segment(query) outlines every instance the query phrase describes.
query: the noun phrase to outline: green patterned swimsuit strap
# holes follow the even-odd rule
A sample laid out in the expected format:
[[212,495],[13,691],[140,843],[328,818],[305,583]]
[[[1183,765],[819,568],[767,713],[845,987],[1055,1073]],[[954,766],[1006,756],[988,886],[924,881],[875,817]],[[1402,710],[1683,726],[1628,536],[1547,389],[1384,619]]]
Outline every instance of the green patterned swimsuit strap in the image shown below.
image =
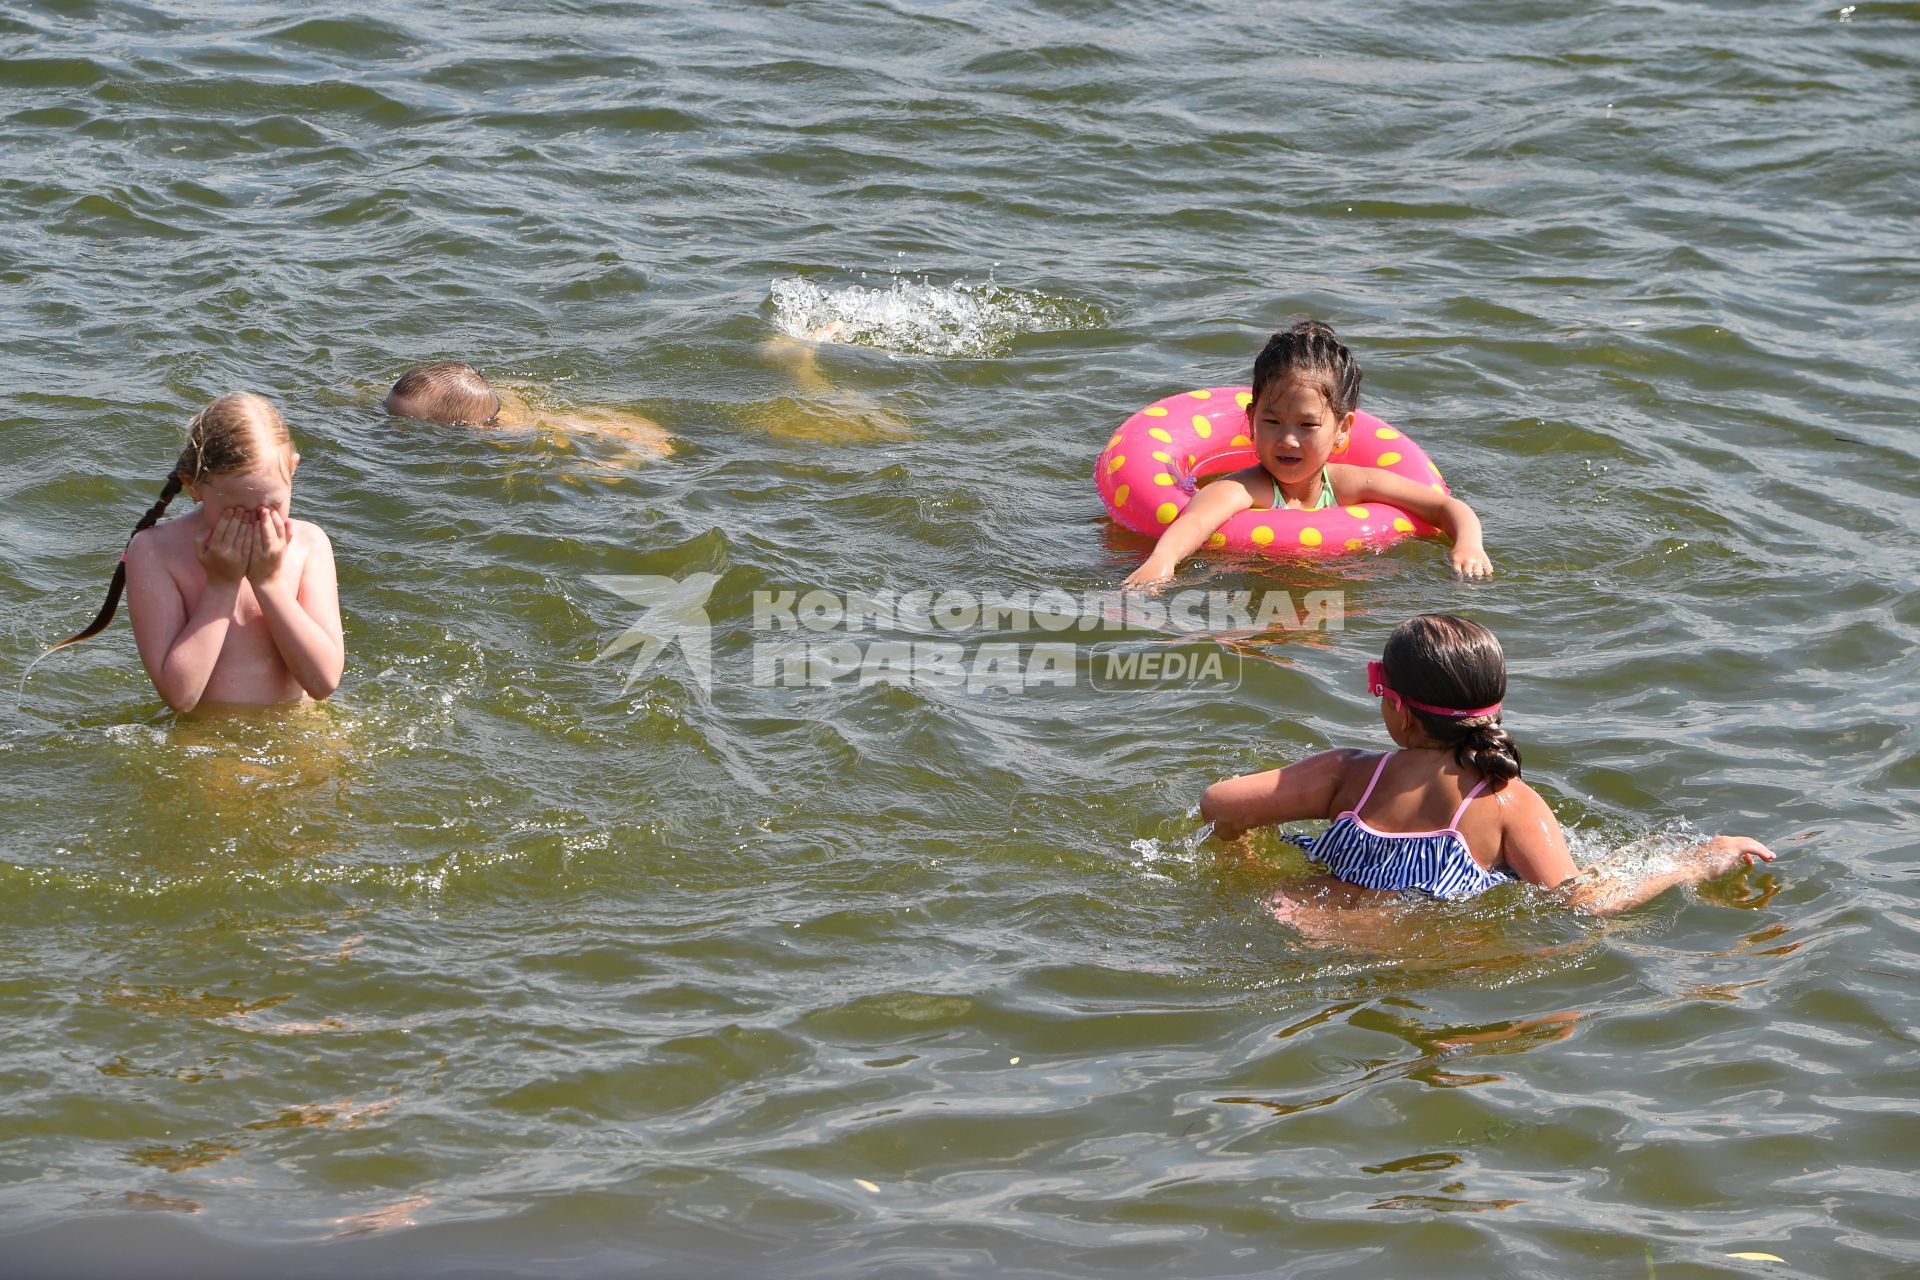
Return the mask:
[[1322,490],[1315,510],[1329,509],[1337,505],[1328,468],[1324,464],[1321,475]]

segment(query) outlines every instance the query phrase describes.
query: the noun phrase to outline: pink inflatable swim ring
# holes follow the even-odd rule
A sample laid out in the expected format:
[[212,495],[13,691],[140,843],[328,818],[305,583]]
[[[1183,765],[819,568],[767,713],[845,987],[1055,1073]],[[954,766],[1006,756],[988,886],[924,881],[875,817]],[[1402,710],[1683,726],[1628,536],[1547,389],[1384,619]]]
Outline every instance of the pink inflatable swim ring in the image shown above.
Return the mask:
[[[1193,498],[1199,479],[1258,465],[1247,414],[1252,394],[1245,386],[1194,390],[1162,399],[1131,415],[1112,436],[1096,463],[1095,476],[1104,505],[1115,520],[1135,532],[1157,538]],[[1385,545],[1405,537],[1438,534],[1436,527],[1394,506],[1371,502],[1319,510],[1250,510],[1235,515],[1208,539],[1207,547],[1237,552],[1279,555],[1333,556]],[[1449,492],[1440,473],[1417,444],[1395,428],[1369,414],[1357,411],[1345,447],[1329,457],[1331,462],[1380,468],[1426,485],[1443,494]]]

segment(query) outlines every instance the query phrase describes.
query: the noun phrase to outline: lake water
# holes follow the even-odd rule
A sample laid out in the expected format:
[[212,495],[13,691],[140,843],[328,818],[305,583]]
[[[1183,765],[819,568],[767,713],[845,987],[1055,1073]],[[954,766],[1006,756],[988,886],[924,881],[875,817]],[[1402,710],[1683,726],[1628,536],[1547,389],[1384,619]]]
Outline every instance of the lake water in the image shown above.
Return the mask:
[[[1919,1267],[1915,864],[1920,863],[1920,466],[1913,429],[1920,302],[1920,4],[1628,4],[798,3],[717,6],[13,3],[0,18],[0,1003],[0,1233],[18,1274],[948,1275],[1907,1276]],[[1413,434],[1485,519],[1496,579],[1460,585],[1431,541],[1337,563],[1192,561],[1178,588],[1343,593],[1344,626],[1177,638],[1138,624],[1096,637],[1136,651],[1231,658],[1238,688],[1093,688],[1090,650],[1068,684],[768,683],[755,593],[1111,591],[1145,552],[1101,512],[1091,461],[1128,412],[1178,390],[1242,382],[1264,334],[1302,313],[1335,323],[1365,365],[1364,407]],[[1513,672],[1508,722],[1582,858],[1658,859],[1693,831],[1753,833],[1780,862],[1602,923],[1569,918],[1518,890],[1410,913],[1385,937],[1314,946],[1262,909],[1300,859],[1263,836],[1264,866],[1223,866],[1195,838],[1204,784],[1334,745],[1385,745],[1361,673],[1394,622],[1428,608],[1469,613],[1501,634]],[[350,657],[340,692],[316,712],[181,722],[152,693],[126,623],[21,675],[40,649],[90,618],[130,526],[157,492],[193,409],[235,387],[279,403],[304,455],[294,500],[335,542]],[[678,451],[641,466],[594,440],[431,427],[383,418],[377,396],[410,363],[468,358],[548,407],[607,405],[657,418]],[[684,646],[599,657],[643,611],[599,579],[649,576],[707,587],[711,687]],[[811,376],[764,342],[837,317],[849,328]],[[941,638],[1031,646],[1059,636],[1033,623]]]

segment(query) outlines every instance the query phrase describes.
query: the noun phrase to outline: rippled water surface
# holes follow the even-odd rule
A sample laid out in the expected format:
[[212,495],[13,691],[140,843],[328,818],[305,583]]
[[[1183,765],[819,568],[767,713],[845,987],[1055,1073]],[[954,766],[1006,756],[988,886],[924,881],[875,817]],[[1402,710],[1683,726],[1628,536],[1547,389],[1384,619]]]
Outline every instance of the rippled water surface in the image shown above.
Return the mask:
[[[713,6],[14,4],[0,10],[0,727],[0,1222],[11,1267],[84,1273],[389,1274],[1899,1276],[1918,1267],[1914,866],[1920,861],[1915,333],[1920,329],[1920,5],[1712,4],[799,3]],[[1346,628],[1183,639],[1174,651],[1235,659],[1239,690],[1093,689],[1085,655],[1071,687],[755,683],[755,592],[1110,591],[1145,552],[1100,511],[1090,463],[1131,409],[1182,389],[1242,382],[1263,334],[1299,313],[1331,320],[1364,361],[1364,406],[1416,436],[1485,519],[1496,579],[1458,585],[1433,542],[1327,564],[1191,562],[1180,587],[1345,592]],[[1301,864],[1270,838],[1257,865],[1223,865],[1194,836],[1204,783],[1333,745],[1384,745],[1361,675],[1392,623],[1421,608],[1470,612],[1502,635],[1514,670],[1508,721],[1583,857],[1658,858],[1691,830],[1750,831],[1783,851],[1778,865],[1594,924],[1507,889],[1338,946],[1310,944],[1260,905]],[[282,405],[303,456],[295,504],[334,539],[350,654],[343,688],[315,711],[184,722],[163,712],[126,626],[23,671],[88,616],[196,406],[242,386]],[[600,439],[397,423],[377,397],[410,363],[468,358],[549,411],[606,406],[659,420],[677,451],[645,464]],[[641,613],[601,579],[711,575],[711,688],[677,646],[629,679],[637,649],[595,661]],[[791,336],[838,320],[844,340],[811,356]],[[1103,638],[1165,652],[1162,633],[1138,625]]]

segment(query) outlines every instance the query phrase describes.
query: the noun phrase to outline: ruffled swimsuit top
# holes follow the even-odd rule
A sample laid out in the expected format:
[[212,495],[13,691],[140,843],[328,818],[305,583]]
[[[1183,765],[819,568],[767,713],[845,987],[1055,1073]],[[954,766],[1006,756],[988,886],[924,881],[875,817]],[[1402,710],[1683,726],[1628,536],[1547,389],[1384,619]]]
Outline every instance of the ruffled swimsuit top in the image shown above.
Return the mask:
[[1357,805],[1337,816],[1329,827],[1317,837],[1295,839],[1336,878],[1364,887],[1385,890],[1412,890],[1443,898],[1469,898],[1514,878],[1507,872],[1487,870],[1476,861],[1457,826],[1468,805],[1486,789],[1484,778],[1471,789],[1454,813],[1448,828],[1427,832],[1407,833],[1383,832],[1370,826],[1359,816],[1376,786],[1391,752],[1383,755]]

